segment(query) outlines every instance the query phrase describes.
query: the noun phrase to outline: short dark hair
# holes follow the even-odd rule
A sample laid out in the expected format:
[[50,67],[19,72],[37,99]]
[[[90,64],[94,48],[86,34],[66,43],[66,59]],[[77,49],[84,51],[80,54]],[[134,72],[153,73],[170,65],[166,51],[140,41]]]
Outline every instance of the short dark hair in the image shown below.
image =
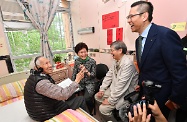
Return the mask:
[[151,2],[141,1],[136,1],[138,2],[134,2],[131,6],[131,8],[136,6],[140,6],[138,7],[138,11],[141,13],[146,12],[148,12],[149,16],[148,15],[148,20],[151,22],[153,18],[152,13],[153,15],[153,8],[154,10],[152,3]]
[[75,47],[75,51],[77,55],[78,53],[78,52],[84,48],[88,51],[88,47],[85,43],[82,42],[78,43]]
[[115,50],[117,50],[122,49],[122,53],[125,54],[126,54],[127,50],[127,47],[123,41],[117,40],[118,41],[114,41],[110,46],[111,48],[113,46]]

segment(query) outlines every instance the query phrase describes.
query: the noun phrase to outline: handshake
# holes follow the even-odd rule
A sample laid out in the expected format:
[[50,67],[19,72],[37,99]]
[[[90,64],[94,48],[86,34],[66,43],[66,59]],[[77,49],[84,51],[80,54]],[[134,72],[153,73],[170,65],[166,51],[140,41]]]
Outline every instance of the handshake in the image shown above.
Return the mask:
[[88,73],[88,71],[85,67],[85,66],[81,64],[79,67],[80,69],[84,71],[84,73]]
[[88,72],[88,71],[85,67],[84,65],[80,65],[79,67],[81,70],[80,71],[76,76],[75,82],[76,81],[78,84],[81,80],[82,79],[83,79],[85,74],[88,74],[86,75],[90,76],[90,72]]

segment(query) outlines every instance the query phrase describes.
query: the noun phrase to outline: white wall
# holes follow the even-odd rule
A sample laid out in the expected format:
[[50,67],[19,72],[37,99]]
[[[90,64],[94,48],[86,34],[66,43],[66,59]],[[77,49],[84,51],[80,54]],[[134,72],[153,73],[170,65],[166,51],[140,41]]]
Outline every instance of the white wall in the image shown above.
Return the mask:
[[[88,44],[89,48],[96,48],[107,49],[111,48],[107,44],[107,29],[102,29],[102,15],[110,13],[117,11],[119,11],[119,27],[123,27],[124,31],[123,40],[128,46],[129,51],[130,50],[135,50],[134,41],[138,35],[134,33],[132,33],[128,24],[127,25],[126,17],[128,14],[130,6],[135,0],[131,0],[126,2],[122,2],[121,0],[111,0],[107,3],[103,3],[102,0],[75,0],[71,2],[71,9],[72,17],[75,42],[76,45],[79,42],[85,42]],[[89,27],[93,27],[91,26],[95,27],[95,33],[93,34],[79,35],[77,34],[77,30],[82,28]],[[113,28],[113,41],[115,41],[116,37],[116,28]]]
[[[173,1],[169,0],[148,0],[153,3],[154,8],[153,17],[153,22],[157,24],[165,26],[170,28],[171,27],[170,24],[172,23],[183,22],[187,22],[187,15],[186,13],[187,9],[186,4],[187,6],[187,1],[185,0],[171,0]],[[186,28],[185,31],[179,31],[177,32],[181,38],[185,36],[187,32]]]
[[[126,17],[128,14],[130,7],[130,5],[136,0],[132,0],[125,2],[120,1],[122,0],[111,0],[107,3],[103,3],[102,0],[73,0],[71,3],[71,9],[73,26],[73,30],[75,42],[75,45],[80,42],[85,42],[88,46],[90,48],[111,49],[109,45],[107,45],[107,29],[102,29],[102,15],[103,15],[117,11],[119,11],[119,27],[123,27],[123,40],[126,44],[128,48],[128,50],[134,50],[135,48],[135,42],[134,40],[139,36],[135,33],[132,33],[126,19]],[[98,53],[96,53],[96,57],[94,57],[97,63],[104,63],[108,65],[109,67],[111,64],[112,58],[110,54]],[[77,34],[77,31],[82,28],[86,28],[87,27],[95,27],[95,33],[82,35]],[[117,40],[116,39],[116,28],[112,28],[113,30],[113,41]]]
[[[75,45],[79,42],[85,42],[89,47],[90,48],[96,48],[107,49],[111,48],[107,44],[107,31],[106,29],[102,29],[102,15],[110,13],[117,11],[119,11],[119,27],[123,27],[123,41],[126,43],[128,50],[135,50],[135,40],[138,36],[138,34],[136,33],[132,33],[129,25],[127,22],[126,17],[128,14],[130,9],[130,5],[134,2],[139,0],[127,0],[127,2],[122,2],[122,0],[111,0],[107,3],[103,3],[102,0],[73,0],[71,3],[71,8],[73,27],[74,38],[75,40]],[[159,24],[170,28],[170,24],[174,22],[185,22],[187,21],[187,17],[185,14],[186,9],[187,11],[186,4],[186,0],[172,0],[172,2],[169,0],[148,0],[153,3],[154,8],[153,17],[153,21],[155,24]],[[112,60],[108,54],[104,54],[98,53],[96,57],[95,58],[98,64],[104,62],[102,63],[110,64]],[[87,27],[93,27],[91,26],[95,27],[95,33],[93,34],[79,35],[77,34],[77,30]],[[176,32],[181,36],[179,37],[183,37],[186,33],[186,30],[181,32]],[[113,41],[115,41],[116,35],[115,30],[116,32],[116,28],[113,28]]]

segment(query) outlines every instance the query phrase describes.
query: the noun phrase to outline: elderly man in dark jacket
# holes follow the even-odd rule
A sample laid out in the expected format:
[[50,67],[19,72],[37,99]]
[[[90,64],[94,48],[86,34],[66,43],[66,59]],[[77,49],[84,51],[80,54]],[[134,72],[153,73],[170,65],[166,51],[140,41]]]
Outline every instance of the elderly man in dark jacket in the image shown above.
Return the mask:
[[81,97],[75,97],[71,99],[68,99],[75,91],[78,88],[80,80],[84,77],[84,72],[81,70],[77,75],[75,82],[72,82],[69,87],[63,88],[55,84],[54,80],[51,78],[49,74],[52,73],[52,66],[49,61],[49,60],[44,57],[40,56],[38,57],[37,57],[32,61],[30,65],[31,69],[31,73],[28,79],[27,80],[24,90],[24,99],[25,105],[27,112],[32,119],[38,121],[44,121],[51,118],[69,108],[74,109],[76,109],[80,107],[84,109],[85,103],[84,98],[80,96]]

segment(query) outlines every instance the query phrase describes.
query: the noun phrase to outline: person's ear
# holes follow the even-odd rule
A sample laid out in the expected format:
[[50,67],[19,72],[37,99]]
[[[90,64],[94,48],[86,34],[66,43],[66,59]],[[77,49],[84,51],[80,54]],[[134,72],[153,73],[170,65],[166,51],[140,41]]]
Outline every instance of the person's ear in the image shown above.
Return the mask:
[[148,20],[148,12],[146,12],[142,15],[143,19],[144,22]]
[[120,53],[122,53],[122,49],[119,49]]

